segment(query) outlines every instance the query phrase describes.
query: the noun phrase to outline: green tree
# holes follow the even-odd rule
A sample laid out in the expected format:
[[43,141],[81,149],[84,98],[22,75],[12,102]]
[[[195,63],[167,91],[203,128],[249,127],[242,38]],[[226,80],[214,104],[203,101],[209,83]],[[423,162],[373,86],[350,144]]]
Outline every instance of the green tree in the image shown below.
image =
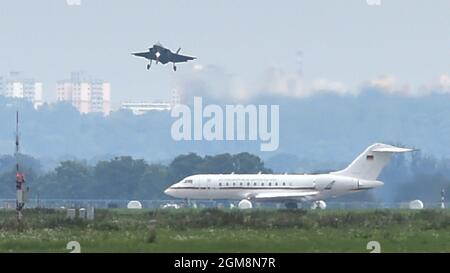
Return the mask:
[[175,182],[170,180],[169,175],[168,167],[160,164],[153,164],[148,166],[140,180],[135,194],[136,198],[141,199],[164,199],[169,198],[162,192],[168,187]]
[[172,181],[178,181],[187,176],[201,173],[200,167],[203,162],[203,158],[194,153],[189,153],[191,154],[177,156],[170,164],[169,167]]
[[138,188],[138,185],[142,178],[148,165],[143,159],[134,159],[129,156],[120,156],[122,157],[117,157],[109,161],[102,161],[98,162],[94,169],[94,176],[97,183],[96,184],[94,190],[96,191],[98,198],[112,198],[125,199],[132,198],[135,194]]
[[235,172],[236,170],[236,166],[234,158],[230,154],[226,153],[227,154],[221,154],[213,156],[205,156],[203,161],[199,166],[200,171],[203,173],[210,173],[214,174],[227,173]]
[[95,193],[91,191],[95,182],[93,178],[93,172],[92,167],[86,165],[85,163],[77,161],[63,161],[55,170],[42,176],[38,179],[39,183],[36,183],[36,187],[33,191],[33,196],[39,195],[39,197],[50,198],[86,198],[93,197]]
[[245,153],[240,153],[233,156],[235,163],[235,167],[236,173],[245,174],[252,174],[260,172],[265,173],[272,173],[272,170],[268,169],[264,167],[264,162],[257,156],[244,152]]

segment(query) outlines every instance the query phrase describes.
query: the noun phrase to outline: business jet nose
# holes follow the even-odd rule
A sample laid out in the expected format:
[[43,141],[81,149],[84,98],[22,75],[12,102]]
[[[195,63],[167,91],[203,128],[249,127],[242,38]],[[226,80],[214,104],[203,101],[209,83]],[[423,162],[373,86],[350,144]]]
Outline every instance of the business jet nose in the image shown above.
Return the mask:
[[174,196],[172,195],[173,191],[170,186],[169,188],[168,188],[165,190],[164,191],[165,194],[170,196]]

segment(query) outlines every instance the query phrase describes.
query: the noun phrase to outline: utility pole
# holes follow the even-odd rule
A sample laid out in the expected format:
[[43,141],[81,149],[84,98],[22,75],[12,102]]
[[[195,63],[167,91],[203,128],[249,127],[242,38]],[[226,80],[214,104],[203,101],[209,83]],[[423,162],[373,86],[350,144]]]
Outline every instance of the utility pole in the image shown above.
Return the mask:
[[16,168],[16,210],[17,220],[20,225],[22,218],[22,210],[25,205],[26,194],[25,187],[25,178],[24,174],[20,172],[19,161],[19,154],[20,150],[19,139],[19,113],[17,110],[16,115],[16,133],[15,146]]

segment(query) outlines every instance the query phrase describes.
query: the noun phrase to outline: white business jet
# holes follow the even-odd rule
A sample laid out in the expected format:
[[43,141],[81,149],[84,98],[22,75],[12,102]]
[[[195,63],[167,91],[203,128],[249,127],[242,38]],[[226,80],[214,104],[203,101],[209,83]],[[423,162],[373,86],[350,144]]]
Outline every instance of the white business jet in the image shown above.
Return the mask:
[[410,152],[412,149],[401,148],[381,143],[377,143],[370,146],[353,161],[349,166],[342,170],[325,174],[208,174],[200,174],[190,176],[171,186],[164,191],[167,195],[178,198],[211,200],[215,199],[240,200],[238,207],[242,209],[252,208],[255,201],[267,201],[284,203],[287,208],[297,208],[297,202],[312,202],[312,208],[326,209],[326,203],[322,200],[353,192],[368,190],[382,186],[383,182],[376,180],[394,153]]

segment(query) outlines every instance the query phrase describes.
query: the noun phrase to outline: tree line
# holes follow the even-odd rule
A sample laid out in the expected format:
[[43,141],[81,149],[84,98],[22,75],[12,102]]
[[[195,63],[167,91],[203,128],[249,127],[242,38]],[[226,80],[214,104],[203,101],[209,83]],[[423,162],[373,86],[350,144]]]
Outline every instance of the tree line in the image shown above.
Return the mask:
[[[241,153],[233,155],[227,153],[213,156],[206,156],[202,157],[194,153],[177,156],[173,161],[166,165],[159,163],[150,164],[142,159],[135,159],[129,156],[122,156],[107,160],[100,161],[93,165],[88,165],[85,161],[69,160],[60,162],[54,170],[45,173],[41,171],[39,161],[28,156],[20,155],[19,161],[26,176],[27,185],[31,188],[30,198],[81,199],[168,199],[169,197],[163,193],[164,189],[190,175],[204,173],[216,174],[221,173],[272,173],[270,169],[264,167],[263,161],[257,156],[247,153]],[[3,156],[0,160],[0,198],[14,198],[15,182],[15,159],[11,156]]]
[[[18,156],[22,170],[26,175],[27,185],[31,187],[30,198],[80,199],[134,199],[147,200],[166,199],[171,198],[163,193],[164,189],[189,175],[205,173],[217,174],[221,173],[254,174],[259,172],[266,173],[273,173],[272,169],[266,167],[262,159],[255,155],[248,153],[231,154],[227,153],[210,156],[201,156],[193,153],[178,156],[168,163],[148,163],[144,160],[126,156],[115,157],[108,160],[101,160],[94,164],[90,164],[82,160],[69,160],[61,161],[53,170],[43,172],[40,160],[22,154]],[[342,196],[334,201],[358,201],[403,202],[418,199],[428,202],[439,202],[441,190],[450,191],[450,159],[437,158],[418,152],[407,155],[396,155],[382,173],[379,179],[386,184],[377,190]],[[15,198],[15,164],[16,160],[12,155],[0,156],[0,198]]]

